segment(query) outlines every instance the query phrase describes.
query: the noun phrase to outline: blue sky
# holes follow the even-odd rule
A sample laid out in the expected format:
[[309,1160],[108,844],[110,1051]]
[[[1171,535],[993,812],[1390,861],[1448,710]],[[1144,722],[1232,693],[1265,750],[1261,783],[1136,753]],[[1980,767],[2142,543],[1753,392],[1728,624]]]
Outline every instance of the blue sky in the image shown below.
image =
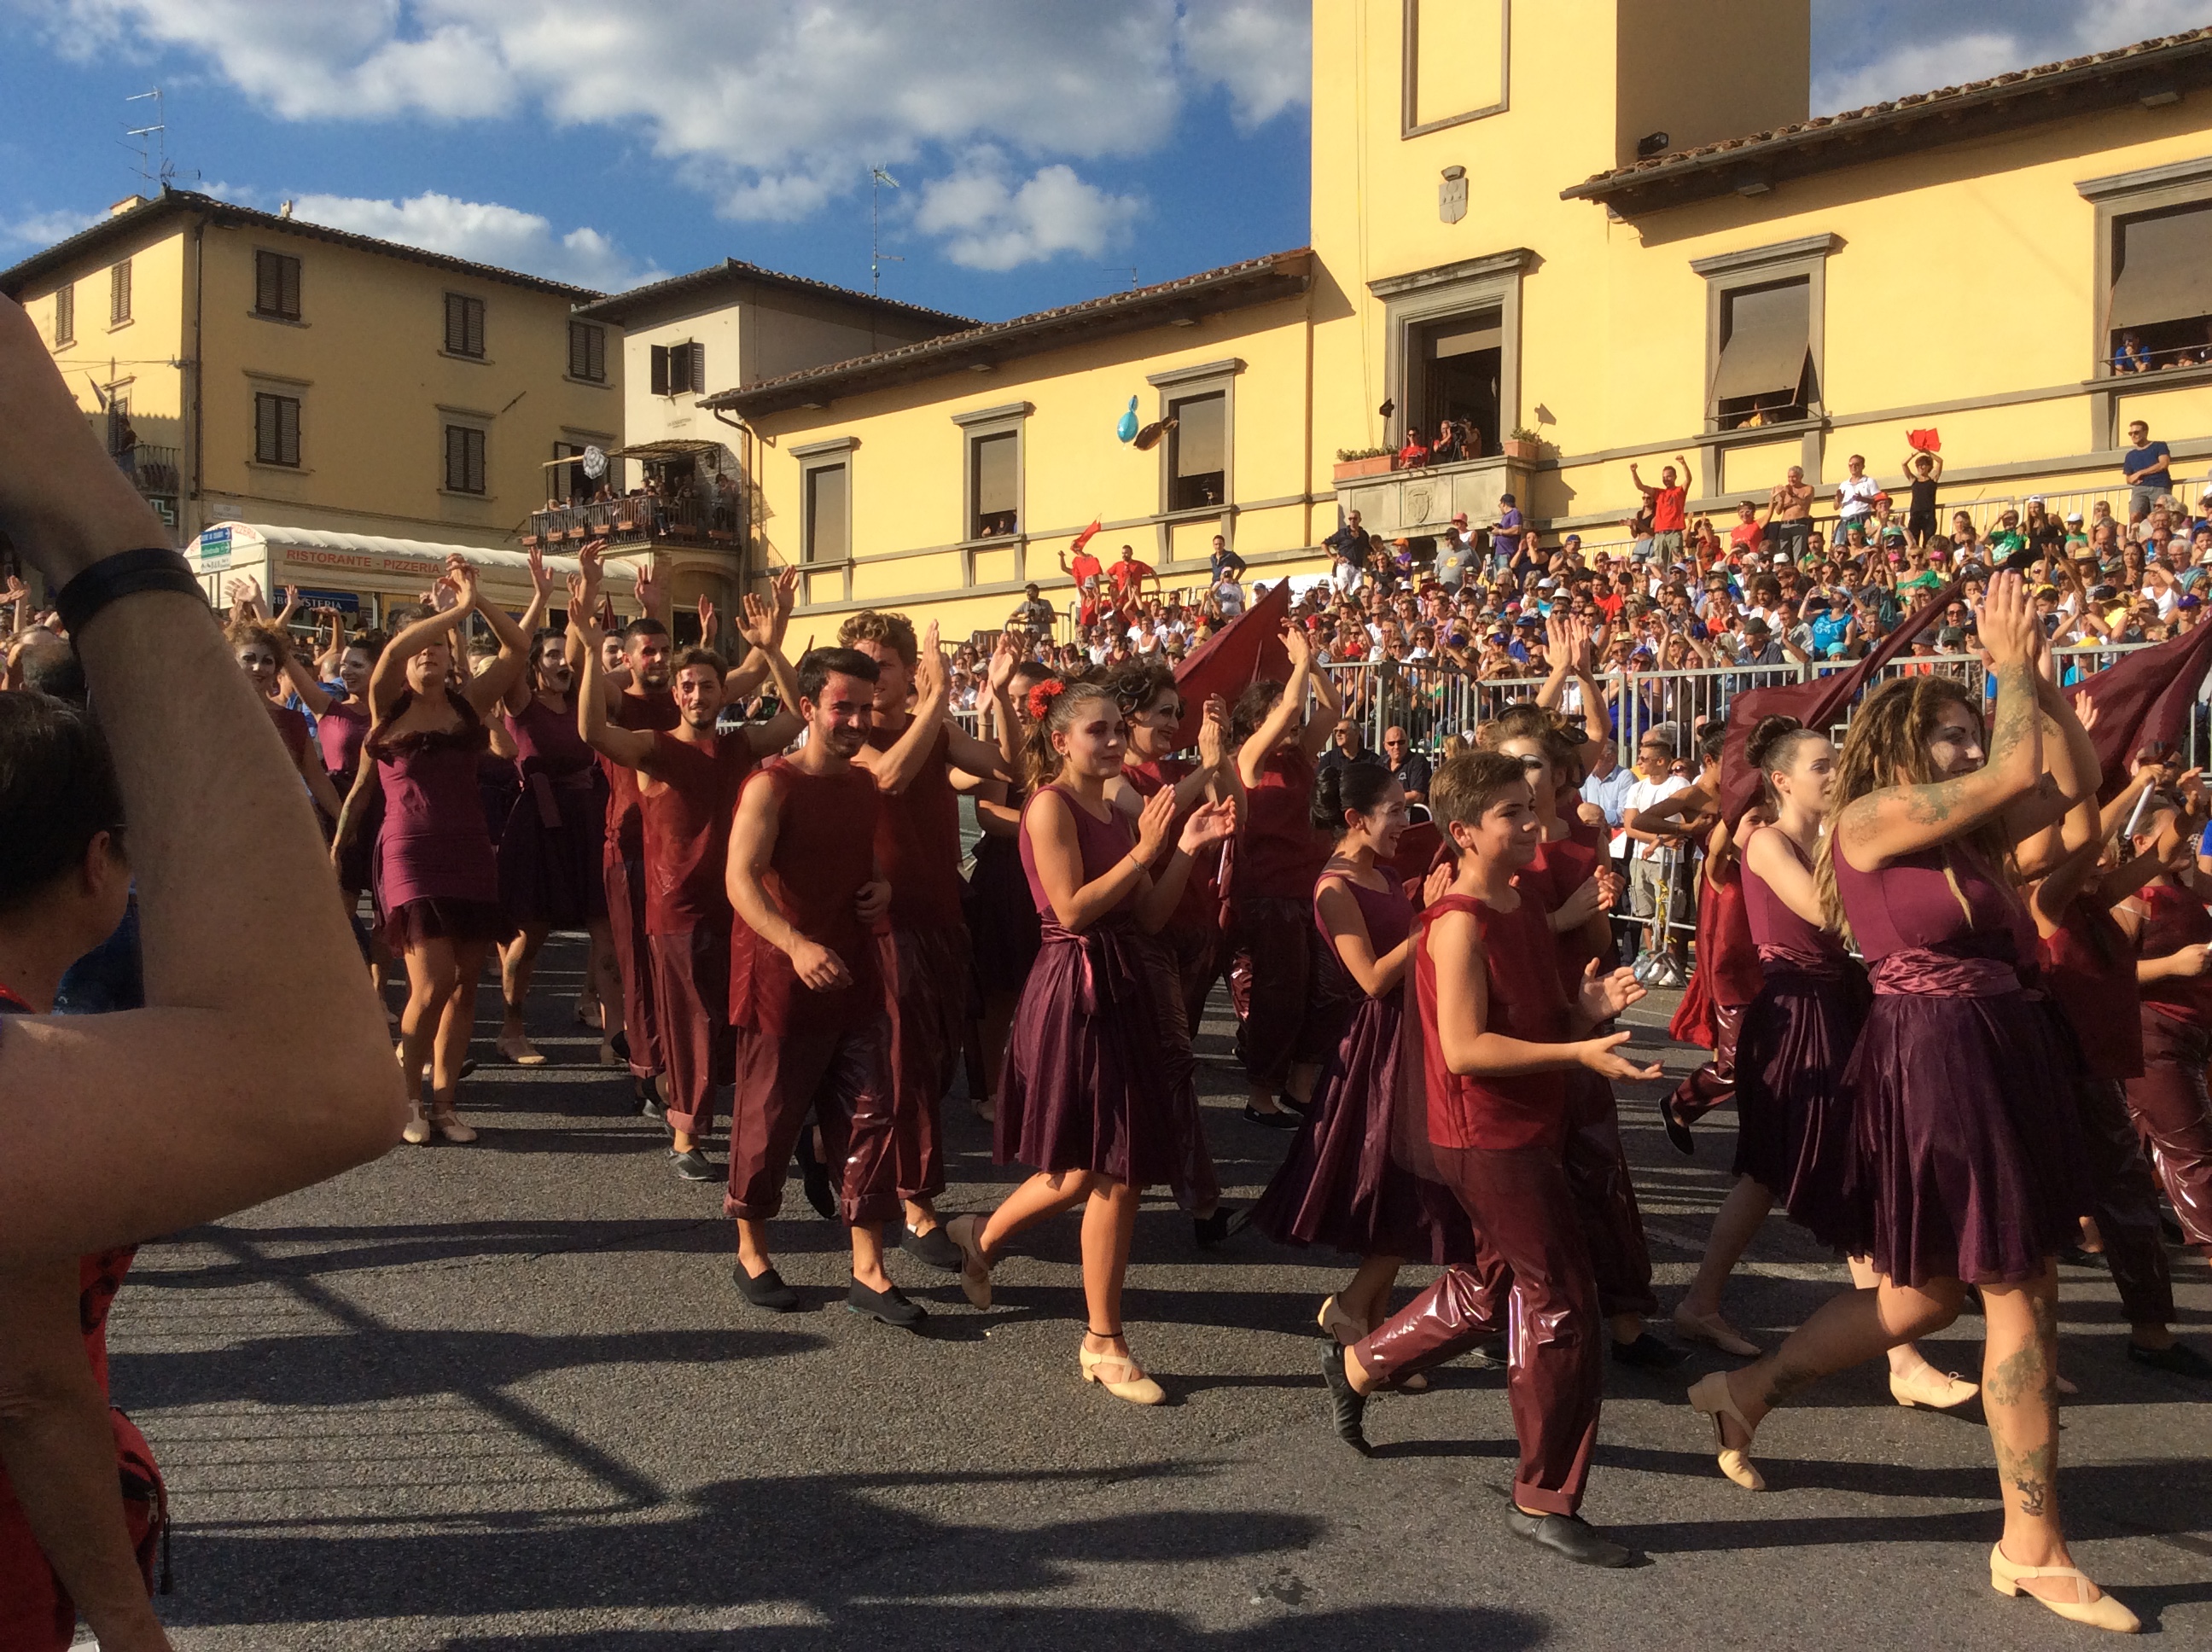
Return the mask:
[[[885,295],[993,319],[1155,280],[1302,243],[1306,233],[1306,9],[1303,0],[659,0],[624,8],[598,0],[0,0],[0,265],[78,228],[141,184],[121,134],[153,108],[125,97],[161,85],[179,182],[268,209],[294,198],[299,216],[607,288],[733,256],[853,287],[868,284],[868,167],[884,163],[904,186],[884,194]],[[1839,108],[2212,22],[2209,0],[1814,0],[1815,110]]]

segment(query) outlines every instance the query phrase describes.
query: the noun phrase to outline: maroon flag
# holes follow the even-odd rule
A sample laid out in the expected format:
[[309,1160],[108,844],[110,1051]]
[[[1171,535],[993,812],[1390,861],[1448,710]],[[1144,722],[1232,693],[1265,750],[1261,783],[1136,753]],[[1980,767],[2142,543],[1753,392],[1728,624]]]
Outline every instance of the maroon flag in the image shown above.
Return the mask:
[[1759,795],[1759,777],[1745,755],[1751,734],[1763,718],[1776,714],[1793,717],[1806,727],[1823,731],[1832,727],[1860,692],[1891,659],[1908,647],[1961,591],[1963,583],[1955,581],[1941,589],[1905,618],[1894,631],[1848,671],[1802,682],[1763,688],[1734,696],[1729,702],[1722,762],[1721,798],[1723,816],[1733,829]]
[[1219,694],[1232,702],[1251,683],[1267,677],[1285,682],[1291,672],[1288,653],[1280,639],[1281,628],[1290,611],[1289,580],[1284,579],[1246,611],[1187,656],[1174,673],[1185,705],[1185,714],[1176,736],[1176,750],[1195,745],[1207,697]]
[[2125,787],[2131,762],[2148,750],[2171,749],[2180,740],[2212,657],[2212,622],[2203,622],[2170,641],[2128,653],[2113,665],[2082,678],[2075,689],[2087,695],[2096,709],[2097,721],[2089,734],[2104,772],[2099,796],[2106,802]]

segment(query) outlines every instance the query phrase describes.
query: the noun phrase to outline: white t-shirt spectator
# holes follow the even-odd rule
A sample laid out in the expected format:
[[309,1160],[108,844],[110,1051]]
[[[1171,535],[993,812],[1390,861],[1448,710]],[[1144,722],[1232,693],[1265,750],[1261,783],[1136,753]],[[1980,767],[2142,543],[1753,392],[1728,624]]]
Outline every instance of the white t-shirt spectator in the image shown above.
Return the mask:
[[[1623,817],[1650,808],[1662,800],[1688,788],[1690,781],[1683,776],[1670,774],[1658,780],[1649,780],[1639,776],[1621,800]],[[1616,848],[1622,845],[1632,845],[1634,859],[1651,859],[1662,846],[1623,835],[1616,840]]]
[[1855,480],[1846,477],[1838,484],[1838,518],[1846,522],[1860,519],[1871,513],[1882,488],[1873,477],[1863,477]]
[[1242,616],[1246,609],[1246,598],[1242,586],[1233,577],[1224,577],[1212,588],[1217,605],[1224,618],[1235,618]]

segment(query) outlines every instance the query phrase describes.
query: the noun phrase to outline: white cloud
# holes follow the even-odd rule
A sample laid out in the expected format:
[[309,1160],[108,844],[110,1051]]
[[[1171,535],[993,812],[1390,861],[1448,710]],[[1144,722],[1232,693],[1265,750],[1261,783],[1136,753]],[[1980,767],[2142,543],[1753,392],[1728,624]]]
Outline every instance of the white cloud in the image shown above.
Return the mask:
[[434,192],[399,200],[307,194],[294,201],[295,218],[602,290],[620,290],[662,276],[657,269],[640,269],[611,240],[587,226],[558,235],[545,217],[497,203],[469,202]]
[[29,214],[12,221],[0,221],[0,246],[19,246],[32,251],[40,250],[86,229],[104,217],[105,214],[63,210]]
[[926,185],[913,219],[916,228],[943,240],[947,257],[967,268],[1000,271],[1068,252],[1098,257],[1122,239],[1143,207],[1137,197],[1108,194],[1083,180],[1066,164],[1051,164],[1018,183],[1002,156],[987,150],[973,155],[954,173]]
[[[2016,0],[2002,9],[1953,1],[1932,9],[1923,0],[1877,0],[1875,4],[1817,45],[1811,107],[1817,113],[1845,110],[2212,25],[2212,8],[2203,0]],[[1869,56],[1851,50],[1863,42],[1893,42]],[[1852,15],[1838,7],[1832,15],[1839,24]]]
[[972,253],[980,232],[1000,249],[1087,245],[1115,202],[1067,169],[1085,162],[1151,153],[1168,142],[1189,98],[1224,88],[1238,125],[1250,128],[1306,100],[1307,0],[1116,0],[1103,5],[1028,0],[665,0],[629,8],[599,0],[3,0],[40,20],[54,48],[89,57],[134,49],[178,50],[199,58],[260,106],[292,121],[463,120],[536,110],[557,125],[605,127],[645,143],[732,218],[795,220],[864,186],[871,164],[950,172],[948,188],[962,179],[965,157],[986,147],[1018,156],[1041,192],[1006,225],[979,232],[949,219],[947,232]]

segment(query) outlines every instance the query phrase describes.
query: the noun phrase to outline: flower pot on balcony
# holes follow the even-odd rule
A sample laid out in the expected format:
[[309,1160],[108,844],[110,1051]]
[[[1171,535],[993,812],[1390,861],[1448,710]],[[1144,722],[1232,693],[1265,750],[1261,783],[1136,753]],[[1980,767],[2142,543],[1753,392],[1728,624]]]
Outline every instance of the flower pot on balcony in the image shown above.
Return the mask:
[[1523,464],[1534,464],[1540,456],[1540,443],[1508,440],[1501,442],[1501,452],[1508,461]]
[[1334,468],[1334,480],[1339,484],[1371,476],[1388,473],[1393,468],[1393,457],[1388,453],[1363,459],[1335,462]]

